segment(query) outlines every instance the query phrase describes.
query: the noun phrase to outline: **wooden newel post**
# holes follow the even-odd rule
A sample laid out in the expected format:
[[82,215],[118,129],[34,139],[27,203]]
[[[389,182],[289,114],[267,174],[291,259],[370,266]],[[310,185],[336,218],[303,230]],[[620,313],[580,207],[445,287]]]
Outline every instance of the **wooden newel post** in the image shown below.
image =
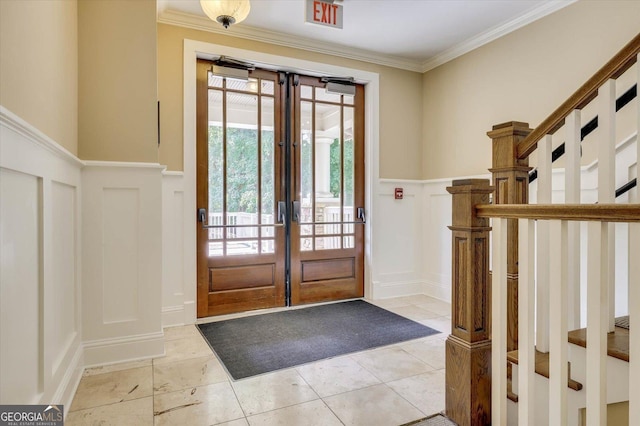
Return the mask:
[[489,219],[476,217],[474,205],[489,203],[489,197],[493,190],[488,180],[483,179],[456,180],[447,190],[453,197],[452,224],[449,228],[453,231],[452,248],[452,331],[446,343],[446,415],[460,426],[475,425],[489,425],[491,421],[491,359],[490,314],[489,249]]
[[[496,125],[486,134],[492,139],[493,151],[491,172],[493,176],[493,186],[495,187],[494,204],[528,204],[529,173],[528,158],[518,160],[517,145],[532,131],[527,123],[518,122],[514,121]],[[507,351],[518,350],[518,220],[509,220],[507,226],[507,245],[508,249],[507,260]]]

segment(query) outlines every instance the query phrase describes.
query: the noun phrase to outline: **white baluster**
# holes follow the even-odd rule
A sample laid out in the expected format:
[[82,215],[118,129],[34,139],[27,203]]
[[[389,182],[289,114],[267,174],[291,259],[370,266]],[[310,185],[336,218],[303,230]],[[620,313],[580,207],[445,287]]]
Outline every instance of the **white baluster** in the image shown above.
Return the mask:
[[519,331],[518,352],[519,356],[518,363],[519,380],[518,393],[518,425],[535,425],[535,345],[534,324],[535,302],[535,261],[534,257],[535,235],[535,221],[522,218],[519,222],[519,265],[518,300]]
[[507,390],[507,360],[506,356],[507,328],[507,219],[495,218],[492,221],[492,377],[491,381],[492,393],[492,426],[506,426]]
[[[537,284],[536,347],[539,352],[549,353],[549,247],[549,221],[539,221],[537,224]],[[547,135],[538,144],[538,175],[537,198],[538,204],[550,204],[552,200],[552,135]]]
[[[615,80],[610,79],[599,88],[598,93],[598,199],[599,204],[615,203]],[[609,229],[607,245],[608,249],[601,254],[607,259],[605,281],[602,283],[608,283],[609,302],[608,309],[608,331],[614,331],[615,327],[615,240],[614,224],[608,224]]]
[[586,388],[587,426],[606,425],[606,377],[607,345],[606,336],[608,328],[608,306],[607,299],[608,291],[606,271],[608,259],[604,256],[607,250],[608,233],[610,228],[608,223],[591,222],[587,225],[588,231],[588,256],[587,279],[587,338],[586,361],[587,365]]
[[[581,143],[581,110],[574,110],[565,120],[565,204],[579,204],[581,192],[581,173],[580,169],[581,159],[580,147]],[[579,329],[581,322],[580,317],[581,298],[580,291],[580,223],[573,221],[568,223],[568,293],[569,297],[568,318],[569,329]]]
[[550,260],[550,323],[554,325],[550,330],[549,375],[549,425],[558,426],[563,426],[567,424],[568,343],[567,302],[568,302],[567,287],[567,221],[550,220],[550,243],[551,250],[549,254]]

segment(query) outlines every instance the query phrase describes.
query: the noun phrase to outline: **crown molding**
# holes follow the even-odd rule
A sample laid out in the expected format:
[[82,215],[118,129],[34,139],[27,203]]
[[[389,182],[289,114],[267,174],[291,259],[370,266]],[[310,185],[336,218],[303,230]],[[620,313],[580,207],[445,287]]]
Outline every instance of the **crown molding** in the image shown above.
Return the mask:
[[424,73],[456,58],[506,35],[537,20],[542,18],[578,1],[579,0],[554,0],[532,9],[525,14],[505,23],[501,24],[462,42],[423,62],[420,71]]
[[159,8],[157,23],[173,25],[208,32],[262,42],[350,59],[422,73],[426,72],[467,53],[565,7],[579,0],[554,0],[543,4],[512,20],[494,27],[488,30],[462,42],[423,62],[395,56],[381,54],[361,49],[352,48],[302,37],[294,37],[283,33],[246,26],[235,26],[225,29],[215,24],[208,18],[179,11]]
[[210,19],[183,12],[172,10],[160,11],[157,21],[159,23],[172,25],[229,36],[235,37],[314,52],[396,68],[417,72],[421,72],[421,62],[404,58],[380,54],[361,49],[352,48],[302,37],[293,36],[277,32],[246,26],[235,26],[225,29],[214,23]]

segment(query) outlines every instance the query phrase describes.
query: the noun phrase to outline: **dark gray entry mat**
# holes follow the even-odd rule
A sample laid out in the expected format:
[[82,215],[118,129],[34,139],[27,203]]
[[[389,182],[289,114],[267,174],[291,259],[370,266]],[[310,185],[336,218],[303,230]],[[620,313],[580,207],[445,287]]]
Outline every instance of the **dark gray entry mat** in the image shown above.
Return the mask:
[[439,332],[433,329],[361,300],[334,303],[202,324],[198,325],[200,331],[235,380],[308,363],[328,358],[428,336]]

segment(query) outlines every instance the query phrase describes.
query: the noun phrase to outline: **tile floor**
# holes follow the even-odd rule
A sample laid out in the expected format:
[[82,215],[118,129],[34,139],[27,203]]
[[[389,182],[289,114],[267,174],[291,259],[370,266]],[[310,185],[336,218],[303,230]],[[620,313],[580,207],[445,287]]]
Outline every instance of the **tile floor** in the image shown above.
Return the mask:
[[425,296],[413,296],[370,302],[438,330],[441,334],[326,360],[233,382],[194,325],[165,329],[166,356],[154,359],[86,369],[65,422],[66,426],[107,424],[120,425],[225,425],[233,426],[262,425],[363,425],[372,426],[401,425],[444,410],[445,375],[444,370],[445,339],[450,332],[450,304]]

